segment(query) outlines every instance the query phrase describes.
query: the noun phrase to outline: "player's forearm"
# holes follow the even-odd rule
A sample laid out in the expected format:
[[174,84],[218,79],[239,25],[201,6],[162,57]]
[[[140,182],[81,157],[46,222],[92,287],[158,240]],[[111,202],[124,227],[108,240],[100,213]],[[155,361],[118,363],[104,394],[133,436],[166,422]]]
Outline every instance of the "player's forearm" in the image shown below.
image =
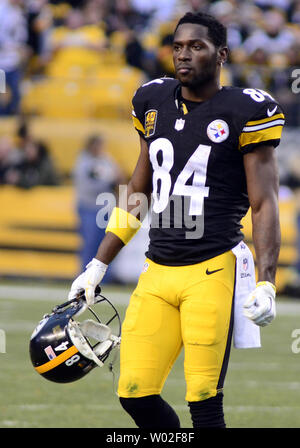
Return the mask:
[[110,232],[107,232],[100,244],[95,258],[96,258],[102,262],[107,265],[109,265],[118,254],[123,247],[124,247],[124,243],[117,236]]
[[256,257],[256,261],[258,276],[258,281],[268,281],[275,284],[275,278],[280,247],[280,241],[281,241],[279,220],[278,203],[275,197],[273,198],[269,198],[264,200],[259,209],[252,210],[252,223],[253,229],[252,234]]
[[[127,195],[126,198],[119,198],[120,207],[124,210],[129,213],[133,212],[132,214],[139,220],[143,220],[144,214],[148,209],[148,198],[145,193],[141,194],[137,189],[133,182],[129,182],[126,192]],[[108,231],[100,244],[95,258],[96,258],[105,264],[110,264],[124,246],[124,242],[115,234],[110,231]],[[144,200],[147,202],[142,207],[140,203]],[[141,208],[141,212],[135,212]],[[132,230],[132,234],[134,234],[136,230]],[[137,197],[133,196],[134,194],[138,194]],[[128,229],[130,234],[131,229]]]
[[146,217],[150,204],[151,190],[150,192],[148,186],[143,185],[139,182],[135,182],[135,180],[131,179],[128,184],[125,192],[127,196],[119,198],[119,207],[134,215],[138,219],[142,221]]

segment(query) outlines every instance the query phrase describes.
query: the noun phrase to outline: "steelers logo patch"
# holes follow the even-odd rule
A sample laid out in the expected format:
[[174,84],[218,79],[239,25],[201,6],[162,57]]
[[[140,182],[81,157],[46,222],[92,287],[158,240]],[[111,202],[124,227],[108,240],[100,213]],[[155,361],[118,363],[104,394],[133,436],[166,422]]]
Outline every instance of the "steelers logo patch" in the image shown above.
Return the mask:
[[207,134],[210,140],[214,142],[215,143],[219,143],[224,141],[228,138],[229,134],[229,129],[228,125],[224,120],[218,119],[210,123],[207,128]]

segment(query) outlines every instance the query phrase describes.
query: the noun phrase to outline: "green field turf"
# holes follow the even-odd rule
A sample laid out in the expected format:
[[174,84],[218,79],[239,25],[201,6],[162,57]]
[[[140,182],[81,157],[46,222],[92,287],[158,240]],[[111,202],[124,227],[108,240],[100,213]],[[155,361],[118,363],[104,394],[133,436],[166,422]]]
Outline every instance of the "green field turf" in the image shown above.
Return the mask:
[[[102,368],[97,368],[80,381],[64,385],[52,383],[39,376],[32,367],[28,353],[29,338],[38,321],[57,304],[66,300],[66,296],[60,288],[43,289],[43,294],[39,290],[20,287],[16,290],[0,285],[0,328],[6,332],[6,353],[0,353],[0,428],[60,428],[64,427],[117,428],[135,427],[130,419],[121,408],[113,388],[113,378],[106,365]],[[300,427],[300,354],[292,353],[292,331],[300,327],[300,301],[278,298],[278,316],[271,325],[262,330],[262,338],[263,348],[248,350],[232,350],[225,386],[225,414],[228,427],[268,428],[293,428]],[[182,427],[191,428],[191,422],[185,400],[185,387],[182,364],[184,354],[181,354],[167,380],[163,395],[174,407],[180,417]],[[124,303],[128,300],[130,288],[124,294],[124,288],[105,288],[105,293],[113,300],[123,317],[126,305],[117,303],[119,298]],[[116,365],[116,377],[118,377],[118,369]]]

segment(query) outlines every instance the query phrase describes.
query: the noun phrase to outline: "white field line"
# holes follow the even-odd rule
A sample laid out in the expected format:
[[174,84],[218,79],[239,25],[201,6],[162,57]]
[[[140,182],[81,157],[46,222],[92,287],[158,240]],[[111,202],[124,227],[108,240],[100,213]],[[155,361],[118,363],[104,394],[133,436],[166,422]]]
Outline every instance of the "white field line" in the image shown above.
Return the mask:
[[[56,302],[59,304],[67,301],[69,290],[65,288],[53,287],[49,286],[45,287],[40,286],[14,285],[0,285],[0,299],[9,300],[21,300],[44,301],[51,301]],[[112,291],[108,286],[107,288],[103,287],[102,294],[114,303],[119,304],[128,304],[130,294],[126,292]]]
[[245,381],[239,381],[241,382],[234,381],[230,383],[229,380],[227,384],[227,385],[231,387],[236,387],[245,389],[246,388],[256,388],[261,390],[262,388],[265,389],[280,389],[300,391],[300,382],[294,381],[261,381],[247,380]]
[[[0,285],[0,299],[11,300],[21,300],[44,301],[53,301],[59,303],[61,303],[67,300],[69,290],[65,288],[45,286],[9,285]],[[281,315],[295,315],[295,313],[300,312],[300,301],[287,299],[280,301],[280,298],[277,302],[277,312]],[[128,304],[131,293],[111,290],[110,286],[104,286],[102,293],[105,296],[114,303],[119,304]]]
[[[281,412],[291,412],[300,411],[300,406],[264,406],[256,405],[258,406],[248,405],[224,405],[224,411],[234,412],[238,411],[239,412],[268,412],[272,413]],[[37,412],[48,411],[54,408],[53,407],[57,410],[71,409],[73,406],[69,404],[60,404],[57,403],[53,404],[27,404],[13,405],[11,404],[5,405],[6,409],[14,411],[18,410],[19,411]],[[79,407],[82,409],[90,411],[121,411],[121,406],[117,404],[115,405],[106,405],[102,404],[88,405],[83,404],[79,405],[75,405],[74,408]],[[188,406],[184,404],[180,405],[173,405],[174,411],[183,411],[188,410]]]
[[[300,393],[300,382],[294,381],[273,381],[265,380],[267,381],[262,380],[258,381],[252,380],[242,380],[238,381],[233,379],[232,381],[228,379],[226,382],[226,389],[230,387],[232,389],[238,388],[240,390],[250,389],[257,388],[258,390],[265,389],[279,389],[299,391]],[[166,384],[170,387],[178,387],[179,383],[185,384],[183,376],[181,379],[168,378]]]
[[280,368],[281,367],[281,363],[274,362],[266,363],[256,364],[249,362],[230,362],[229,360],[229,368],[230,370],[241,371],[247,371],[251,370],[260,371],[273,371]]
[[[269,406],[237,405],[224,405],[224,410],[225,414],[247,414],[255,412],[255,414],[272,415],[292,414],[293,415],[300,413],[300,406]],[[54,407],[57,411],[58,407],[62,412],[69,412],[73,406],[69,404],[60,404],[56,403],[54,404],[32,404],[10,405],[5,405],[5,413],[9,412],[10,413],[22,412],[22,416],[28,415],[32,412],[47,413],[51,412]],[[121,405],[86,405],[82,404],[80,407],[80,412],[109,412],[113,413],[121,411]],[[0,421],[0,428],[17,428],[24,427],[22,428],[36,427],[36,425],[25,421],[14,420],[10,420],[7,414],[7,417]],[[188,412],[188,406],[185,404],[172,406],[176,412]],[[79,405],[75,405],[76,409]]]

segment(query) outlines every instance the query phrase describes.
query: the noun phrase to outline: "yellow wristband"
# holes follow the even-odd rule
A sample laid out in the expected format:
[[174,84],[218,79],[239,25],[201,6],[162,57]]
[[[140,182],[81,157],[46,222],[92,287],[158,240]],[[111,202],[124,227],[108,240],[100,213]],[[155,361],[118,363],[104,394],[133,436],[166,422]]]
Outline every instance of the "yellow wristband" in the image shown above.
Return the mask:
[[120,238],[125,245],[126,245],[137,232],[141,226],[141,222],[133,215],[129,213],[123,209],[115,207],[112,212],[105,232],[111,232]]
[[265,285],[269,284],[267,285],[270,285],[274,290],[276,294],[276,286],[270,282],[266,281],[261,281],[259,282],[258,282],[256,286]]

